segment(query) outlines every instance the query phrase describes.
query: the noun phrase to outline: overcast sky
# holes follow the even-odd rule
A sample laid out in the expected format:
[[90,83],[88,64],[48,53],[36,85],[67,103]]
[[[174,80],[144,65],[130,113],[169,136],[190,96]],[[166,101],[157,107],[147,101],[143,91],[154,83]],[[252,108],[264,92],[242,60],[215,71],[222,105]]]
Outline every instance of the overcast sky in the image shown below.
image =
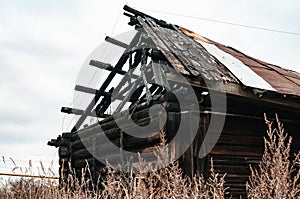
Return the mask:
[[[107,1],[85,0],[26,0],[0,0],[0,124],[0,156],[11,157],[21,166],[26,166],[25,162],[31,159],[35,161],[42,160],[46,165],[53,159],[57,161],[56,149],[46,145],[47,141],[62,133],[62,123],[63,115],[60,111],[60,106],[68,106],[72,100],[75,81],[82,64],[88,56],[97,46],[103,42],[105,35],[113,36],[132,29],[128,24],[128,18],[122,15],[122,8],[126,3],[143,11],[143,8],[211,19],[216,20],[300,33],[300,1],[259,0],[243,1],[239,0],[181,1],[171,1],[153,0],[149,1],[137,0],[122,1],[118,0]],[[192,30],[203,36],[238,49],[252,56],[274,64],[300,72],[300,35],[284,34],[258,30],[216,23],[185,17],[144,10],[146,13]],[[0,172],[4,170],[9,171],[11,166],[0,161]]]

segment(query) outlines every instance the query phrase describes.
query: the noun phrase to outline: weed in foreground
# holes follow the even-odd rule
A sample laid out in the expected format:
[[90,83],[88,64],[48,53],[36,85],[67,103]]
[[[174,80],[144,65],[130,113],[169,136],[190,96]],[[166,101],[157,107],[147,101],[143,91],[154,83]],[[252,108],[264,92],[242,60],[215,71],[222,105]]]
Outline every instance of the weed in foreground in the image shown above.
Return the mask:
[[[154,165],[144,161],[140,158],[137,168],[138,173],[129,172],[121,174],[115,170],[107,166],[107,179],[101,182],[102,188],[101,193],[98,189],[90,191],[85,188],[90,180],[83,177],[79,179],[71,175],[67,177],[67,181],[60,188],[57,181],[46,179],[35,180],[31,179],[8,180],[0,182],[0,198],[6,199],[19,198],[35,199],[39,198],[44,199],[54,198],[65,199],[70,198],[81,199],[96,199],[100,198],[107,199],[123,198],[127,199],[146,198],[173,198],[216,199],[224,199],[226,190],[224,177],[214,172],[212,159],[211,162],[211,176],[206,180],[201,176],[194,176],[192,179],[184,176],[177,162],[174,162],[168,166],[161,169],[155,169]],[[266,123],[268,127],[267,135],[265,139],[265,148],[261,163],[257,169],[250,166],[251,174],[246,186],[247,192],[249,198],[259,199],[264,198],[269,199],[273,198],[282,199],[300,198],[300,173],[299,169],[300,161],[300,153],[296,154],[294,158],[290,157],[291,144],[292,140],[284,131],[283,126],[277,118],[277,128],[272,129],[272,123],[266,119]],[[161,164],[165,166],[167,158],[169,158],[169,151],[161,150],[157,155],[157,159],[156,164]],[[84,168],[82,176],[89,172]],[[164,134],[162,134],[162,142],[161,147],[164,143]],[[152,169],[152,172],[146,172]]]
[[[224,181],[225,176],[220,177],[219,175],[214,172],[213,166],[213,162],[211,159],[211,174],[208,180],[206,182],[203,176],[195,176],[191,179],[183,174],[178,164],[178,161],[169,164],[170,156],[167,146],[162,150],[158,150],[158,153],[156,154],[157,160],[154,165],[144,161],[140,158],[136,174],[130,173],[132,175],[116,173],[112,168],[108,167],[107,177],[106,181],[102,183],[103,189],[101,197],[104,198],[122,198],[129,199],[144,198],[159,199],[163,198],[186,199],[192,198],[197,199],[225,199],[225,192],[226,188],[224,187],[225,179]],[[161,144],[156,148],[161,149],[166,143],[164,136],[164,131],[161,134]],[[146,172],[150,170],[152,172]]]
[[256,170],[250,166],[251,171],[251,175],[246,185],[247,193],[249,198],[258,199],[291,199],[300,198],[300,172],[299,168],[300,160],[300,152],[297,153],[293,159],[290,156],[290,154],[292,139],[284,130],[283,125],[279,120],[277,114],[276,116],[277,128],[273,129],[272,124],[265,116],[265,120],[268,127],[267,133],[267,137],[264,138],[265,147],[263,156],[258,168]]

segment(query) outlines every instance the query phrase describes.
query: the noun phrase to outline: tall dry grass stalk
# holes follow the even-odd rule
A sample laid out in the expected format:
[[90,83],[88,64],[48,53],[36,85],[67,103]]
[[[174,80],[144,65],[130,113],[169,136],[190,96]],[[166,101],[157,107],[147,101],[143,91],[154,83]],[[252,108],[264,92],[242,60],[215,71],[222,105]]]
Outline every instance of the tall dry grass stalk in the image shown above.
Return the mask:
[[[91,176],[88,168],[82,169],[82,175],[80,179],[74,177],[75,175],[64,176],[65,181],[59,186],[58,181],[47,179],[41,179],[37,180],[32,178],[23,178],[16,180],[11,179],[6,181],[0,187],[0,198],[3,199],[45,199],[56,198],[65,199],[69,198],[82,199],[96,199],[100,198],[107,199],[123,198],[127,199],[146,198],[165,198],[180,199],[184,198],[205,199],[225,199],[224,176],[220,177],[214,172],[211,160],[211,175],[207,181],[201,176],[195,176],[191,179],[183,175],[182,171],[179,166],[177,161],[169,164],[170,157],[167,146],[164,150],[160,150],[156,155],[157,159],[154,164],[150,164],[140,158],[136,169],[139,171],[135,174],[128,166],[128,172],[121,173],[111,168],[108,163],[107,170],[107,175],[105,180],[101,182],[102,187],[101,191],[97,189],[87,189],[91,183],[91,179],[87,179],[86,176]],[[162,131],[161,138],[161,142],[158,148],[166,145],[165,135]],[[45,175],[48,174],[42,163],[39,170]],[[30,161],[29,167],[24,170],[31,173],[32,166]],[[151,173],[147,171],[152,170]],[[162,167],[162,169],[156,169]]]
[[258,168],[257,169],[250,167],[251,171],[251,175],[246,185],[247,192],[249,198],[260,199],[291,199],[300,198],[300,172],[299,168],[300,160],[300,153],[296,154],[293,160],[290,156],[290,154],[292,139],[284,130],[283,125],[279,120],[277,114],[276,116],[277,128],[273,129],[272,124],[265,116],[265,120],[268,127],[267,133],[267,137],[264,138],[265,148],[263,156]]
[[[177,160],[169,165],[170,158],[168,148],[163,149],[165,150],[161,150],[156,154],[157,160],[154,166],[140,159],[137,173],[123,174],[117,173],[108,166],[108,175],[106,181],[102,182],[103,189],[101,197],[104,198],[122,198],[129,199],[144,198],[159,199],[163,198],[182,199],[188,199],[192,198],[197,199],[225,199],[224,177],[226,176],[221,177],[214,172],[213,165],[211,163],[211,175],[206,182],[203,176],[195,176],[191,179],[188,177],[183,175],[182,171],[179,166]],[[164,132],[161,133],[161,143],[158,149],[166,144]],[[147,171],[152,170],[151,173]]]
[[[213,166],[213,162],[211,159],[211,164],[210,177],[206,180],[201,176],[194,176],[192,179],[183,175],[177,161],[174,162],[169,165],[170,158],[168,148],[161,150],[156,154],[157,160],[154,165],[140,159],[136,168],[138,172],[132,172],[132,168],[128,167],[128,172],[121,173],[111,168],[108,163],[106,179],[101,181],[101,191],[92,186],[93,189],[85,189],[91,185],[91,179],[86,179],[86,176],[91,176],[88,168],[82,169],[82,177],[79,179],[71,175],[65,177],[66,181],[59,187],[58,181],[47,179],[27,179],[23,178],[16,180],[11,179],[4,181],[0,181],[0,199],[7,199],[19,198],[32,199],[47,199],[54,198],[65,199],[69,198],[82,199],[96,199],[101,198],[105,199],[126,198],[124,199],[149,198],[154,199],[158,198],[179,199],[183,198],[206,199],[224,199],[227,188],[224,187],[225,179],[225,175],[221,176],[214,171]],[[292,140],[285,132],[282,124],[276,115],[277,128],[272,129],[272,123],[265,118],[268,129],[266,138],[264,138],[265,148],[261,163],[257,169],[250,166],[251,174],[246,186],[248,197],[256,199],[289,199],[300,198],[300,173],[299,169],[300,161],[300,153],[296,154],[294,158],[290,157],[291,144]],[[158,148],[166,144],[164,132],[160,136],[162,141]],[[45,175],[49,175],[41,163],[40,171]],[[29,167],[24,170],[30,174],[32,166],[30,161]],[[162,165],[164,169],[156,169]],[[53,172],[49,170],[50,174]]]
[[[19,178],[8,178],[0,180],[0,199],[48,199],[53,198],[66,199],[73,198],[78,199],[85,198],[90,199],[95,198],[96,194],[92,193],[89,190],[85,189],[86,184],[90,182],[87,180],[80,180],[69,175],[65,183],[60,187],[57,180],[42,178],[43,179],[30,178],[24,178],[26,177]],[[16,171],[16,167],[21,174],[29,174],[33,175],[36,173],[33,169],[32,161],[29,161],[28,167],[22,169],[14,163],[14,168],[11,172]],[[52,166],[46,169],[41,161],[38,170],[38,176],[53,176]],[[84,169],[82,173],[85,175],[86,170]]]

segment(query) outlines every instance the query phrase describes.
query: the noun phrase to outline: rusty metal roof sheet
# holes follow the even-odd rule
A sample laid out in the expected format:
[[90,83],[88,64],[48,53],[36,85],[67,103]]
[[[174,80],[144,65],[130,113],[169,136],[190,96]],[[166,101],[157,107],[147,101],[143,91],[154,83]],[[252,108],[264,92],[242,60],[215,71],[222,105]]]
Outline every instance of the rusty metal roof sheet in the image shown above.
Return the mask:
[[206,50],[216,58],[229,70],[246,86],[262,89],[268,90],[275,91],[282,94],[295,95],[300,96],[300,73],[279,67],[259,60],[245,54],[235,49],[216,42],[203,37],[191,31],[181,27],[179,29],[185,34],[190,37],[194,39],[207,49]]
[[241,81],[244,85],[255,88],[259,88],[267,90],[276,91],[271,85],[242,62],[241,61],[230,54],[223,51],[213,44],[207,43],[202,41],[198,41],[207,51],[217,59]]

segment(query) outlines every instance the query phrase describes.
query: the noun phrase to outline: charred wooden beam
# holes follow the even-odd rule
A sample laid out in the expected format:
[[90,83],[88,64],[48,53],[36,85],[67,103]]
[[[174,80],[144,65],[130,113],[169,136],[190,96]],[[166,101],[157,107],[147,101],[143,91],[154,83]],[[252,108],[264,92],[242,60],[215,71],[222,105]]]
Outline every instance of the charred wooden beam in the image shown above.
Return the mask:
[[[95,94],[96,95],[98,90],[96,89],[91,88],[79,85],[76,85],[75,87],[75,91],[78,91],[91,94]],[[104,92],[103,95],[104,96],[108,95],[108,93],[106,92]]]
[[[120,91],[125,84],[131,78],[136,79],[136,81],[139,81],[139,77],[138,75],[134,75],[133,72],[134,72],[141,61],[141,58],[142,54],[141,49],[138,49],[135,51],[134,60],[132,60],[132,57],[133,53],[129,54],[129,61],[131,72],[125,74],[120,82],[115,89],[115,93],[119,93],[117,95],[113,97],[112,101],[119,98],[119,96],[121,96],[130,88],[129,86],[121,91]],[[141,36],[141,33],[137,33],[140,34]],[[137,41],[140,42],[140,41],[141,40]],[[133,63],[131,62],[133,61]],[[123,97],[122,99],[124,99]]]
[[[102,69],[106,70],[111,71],[113,70],[113,66],[107,63],[99,62],[101,61],[91,60],[89,64],[89,65]],[[119,74],[123,75],[127,72],[125,71],[123,71],[121,70],[119,71],[115,71]]]
[[124,99],[123,100],[118,106],[115,111],[116,112],[120,112],[125,104],[127,103],[125,102],[128,102],[130,98],[133,93],[137,88],[138,84],[137,86],[137,82],[138,81],[134,82],[131,88]]
[[[112,65],[98,61],[94,60],[91,60],[89,64],[89,65],[102,69],[110,71],[114,71],[112,70],[114,69]],[[116,72],[116,73],[121,75],[125,75],[127,72],[123,70],[119,70],[117,71]],[[138,76],[134,74],[133,74],[130,76],[134,79],[138,78]]]
[[144,13],[134,9],[126,5],[123,7],[124,10],[135,15],[136,16],[148,17],[152,19],[156,19],[155,18],[148,15]]
[[126,150],[131,151],[135,149],[142,148],[150,147],[159,144],[160,139],[160,135],[159,131],[158,133],[152,132],[154,133],[150,136],[146,138],[139,138],[131,136],[127,136],[125,139],[124,146]]
[[[151,94],[155,91],[156,91],[159,86],[155,84],[152,84],[149,89],[149,91]],[[142,101],[146,98],[146,94],[144,94],[144,95],[140,97],[141,101]]]
[[[119,99],[122,100],[126,98],[124,97],[127,97],[122,95],[124,94],[129,90],[131,89],[131,86],[127,86],[127,87],[120,91],[118,91],[120,92],[112,97],[112,101],[114,101],[115,99]],[[129,101],[130,102],[132,102],[131,98]],[[138,82],[141,80],[136,80]],[[116,91],[115,93],[117,93]]]
[[[98,90],[96,89],[91,88],[79,85],[76,85],[75,88],[76,91],[78,91],[86,93],[93,94],[97,95],[98,94]],[[123,92],[118,93],[118,95],[114,96],[112,100],[117,99],[124,99],[125,96],[122,96],[122,94],[126,93],[122,91]],[[104,92],[103,95],[105,97],[113,97],[110,95],[112,94],[108,92]]]
[[[135,35],[135,36],[128,47],[125,52],[118,61],[117,63],[110,73],[107,78],[99,89],[99,95],[101,96],[105,91],[111,82],[112,80],[121,69],[122,71],[122,68],[127,61],[129,57],[130,52],[129,54],[130,49],[134,46],[139,42],[140,34],[141,33],[139,33]],[[72,129],[72,133],[73,132],[77,131],[83,123],[88,115],[95,106],[98,101],[100,97],[99,96],[95,96],[91,101],[84,112],[78,120],[75,125]]]
[[[124,97],[121,98],[121,96],[127,92],[127,91],[132,87],[128,86],[122,90],[121,90],[126,83],[126,81],[127,83],[130,77],[128,76],[131,76],[127,73],[120,82],[115,89],[115,92],[113,92],[118,94],[114,95],[112,101],[116,100],[114,99],[122,99],[126,98]],[[140,80],[140,78],[136,78],[136,81],[139,82]],[[135,69],[136,68],[132,69],[135,70]]]
[[[145,17],[149,18],[153,20],[159,25],[166,28],[173,29],[172,25],[165,22],[166,21],[160,20],[159,20],[151,16],[139,11],[132,8],[126,5],[122,8],[126,11],[135,15],[135,17],[139,16],[145,18]],[[130,15],[126,13],[125,16],[129,16]],[[133,22],[132,24],[128,24],[131,25],[135,25]],[[132,19],[134,17],[131,17],[131,21]]]
[[80,127],[86,118],[94,107],[98,101],[100,97],[105,91],[105,90],[111,82],[113,78],[114,78],[118,71],[120,71],[123,66],[127,61],[128,57],[128,54],[123,54],[116,65],[112,70],[108,77],[107,78],[104,82],[99,90],[99,96],[95,96],[91,101],[84,112],[76,123],[74,127],[72,128],[72,132],[77,131]]
[[133,17],[135,16],[125,12],[122,14],[128,17]]
[[73,114],[78,115],[82,115],[84,111],[79,109],[72,108],[66,107],[62,107],[61,110],[62,113]]
[[100,103],[96,106],[95,110],[96,114],[101,116],[101,115],[105,114],[104,113],[107,109],[111,103],[112,93],[114,89],[114,88],[113,86],[105,96],[104,94],[104,96]]
[[123,48],[128,48],[129,45],[120,41],[117,40],[111,37],[107,36],[105,37],[105,41],[106,41],[115,45],[119,46]]
[[134,92],[130,98],[130,100],[128,101],[132,102],[132,104],[138,103],[140,97],[143,91],[144,87],[138,87]]
[[[80,109],[78,109],[67,107],[62,107],[61,110],[62,113],[72,114],[76,115],[80,115],[84,114],[84,111]],[[105,118],[109,116],[108,114],[102,114],[96,115],[95,113],[91,112],[88,115],[88,116],[97,117]]]

